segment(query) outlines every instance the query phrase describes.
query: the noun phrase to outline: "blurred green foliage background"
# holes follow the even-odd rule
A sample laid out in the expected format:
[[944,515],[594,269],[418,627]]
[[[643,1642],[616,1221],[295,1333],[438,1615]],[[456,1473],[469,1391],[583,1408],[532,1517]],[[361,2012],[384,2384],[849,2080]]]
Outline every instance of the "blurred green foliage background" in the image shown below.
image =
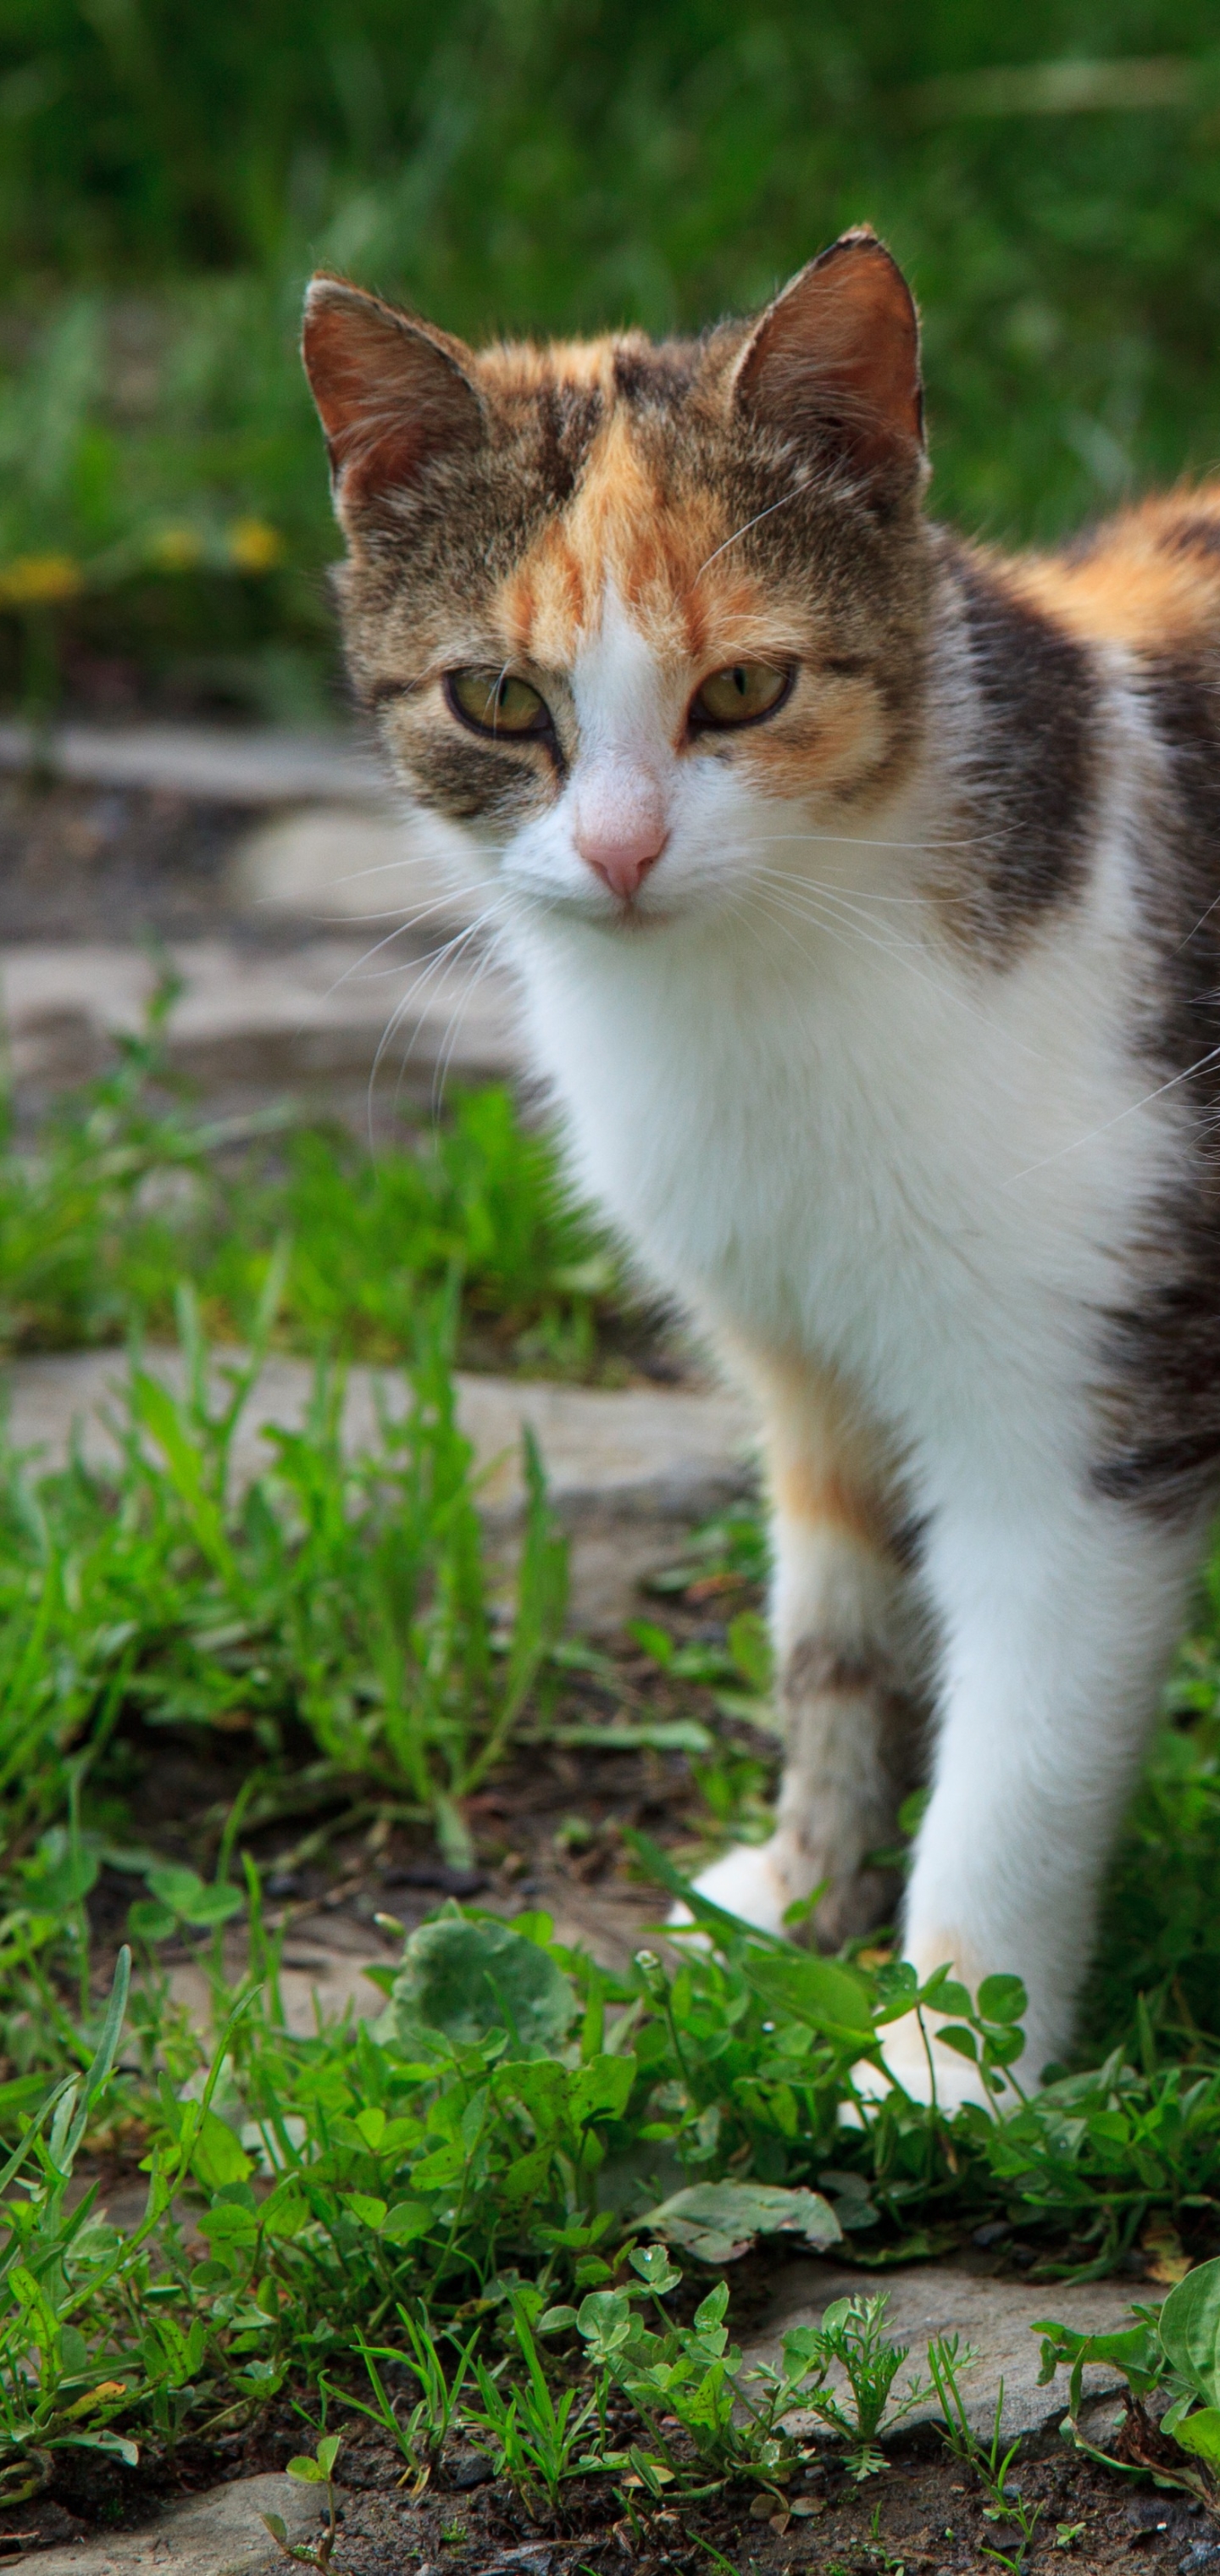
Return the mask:
[[471,335],[634,321],[661,332],[754,303],[846,223],[871,219],[907,266],[924,310],[936,506],[995,538],[1050,537],[1134,487],[1220,458],[1220,10],[1213,0],[1037,0],[1018,11],[955,0],[446,0],[0,0],[0,608],[0,689],[120,697],[125,689],[291,717],[316,712],[332,653],[321,566],[335,552],[319,444],[294,352],[301,285],[314,262],[337,267]]

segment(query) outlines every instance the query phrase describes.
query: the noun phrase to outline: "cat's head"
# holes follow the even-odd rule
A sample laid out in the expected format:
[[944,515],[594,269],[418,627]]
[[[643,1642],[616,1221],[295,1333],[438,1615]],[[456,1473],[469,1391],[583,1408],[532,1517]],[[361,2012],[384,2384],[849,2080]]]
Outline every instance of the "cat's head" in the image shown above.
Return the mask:
[[654,344],[636,332],[573,344],[492,346],[481,353],[340,280],[320,275],[308,291],[303,354],[327,440],[348,561],[339,576],[350,670],[360,698],[378,713],[391,758],[416,799],[467,826],[481,865],[524,903],[612,928],[641,926],[732,903],[745,876],[786,855],[800,827],[851,834],[899,788],[917,736],[928,562],[920,508],[924,472],[917,316],[902,274],[873,234],[859,230],[824,251],[755,319],[721,325],[695,341]]

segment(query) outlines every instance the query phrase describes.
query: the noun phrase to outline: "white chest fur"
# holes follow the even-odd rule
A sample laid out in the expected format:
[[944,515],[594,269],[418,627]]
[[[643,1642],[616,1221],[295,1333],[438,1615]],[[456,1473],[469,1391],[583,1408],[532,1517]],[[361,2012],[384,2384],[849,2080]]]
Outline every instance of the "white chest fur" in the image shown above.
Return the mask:
[[952,1453],[976,1457],[987,1424],[1011,1446],[1063,1435],[1080,1410],[1081,1359],[1097,1307],[1114,1298],[1122,1249],[1176,1147],[1177,1105],[1144,1097],[1151,1085],[1122,1045],[1129,910],[1122,850],[1103,853],[1088,900],[1000,973],[963,959],[914,903],[861,902],[854,914],[744,898],[739,914],[616,937],[582,924],[537,925],[513,942],[525,978],[530,1042],[567,1115],[576,1174],[624,1229],[655,1279],[706,1316],[770,1347],[832,1362],[849,1375],[934,1485]]
[[[711,1325],[760,1352],[836,1367],[905,1467],[907,1502],[926,1522],[921,1579],[938,1640],[940,1711],[933,1795],[921,1830],[906,1905],[905,1949],[923,1973],[950,1958],[972,1984],[990,1967],[1014,1968],[1029,1989],[1029,2060],[1035,2073],[1065,2045],[1095,1887],[1177,1624],[1195,1542],[1189,1532],[1153,1531],[1090,1493],[1099,1314],[1129,1291],[1128,1258],[1150,1200],[1184,1154],[1182,1094],[1159,1090],[1130,1045],[1140,967],[1129,850],[1118,832],[1096,855],[1088,892],[1000,970],[970,961],[918,910],[798,918],[745,896],[734,917],[619,938],[555,921],[519,941],[533,1051],[566,1112],[576,1176],[615,1217],[655,1277]],[[718,1903],[777,1930],[791,1897],[843,1874],[873,1842],[874,1704],[831,1695],[793,1718],[777,1834],[768,1846],[728,1854],[700,1882]],[[776,1514],[773,1624],[785,1654],[803,1637],[856,1637],[877,1620],[881,1581],[834,1532],[787,1527]],[[891,2052],[909,2086],[925,2084],[922,2041]],[[955,2062],[939,2071],[949,2100],[973,2079]]]

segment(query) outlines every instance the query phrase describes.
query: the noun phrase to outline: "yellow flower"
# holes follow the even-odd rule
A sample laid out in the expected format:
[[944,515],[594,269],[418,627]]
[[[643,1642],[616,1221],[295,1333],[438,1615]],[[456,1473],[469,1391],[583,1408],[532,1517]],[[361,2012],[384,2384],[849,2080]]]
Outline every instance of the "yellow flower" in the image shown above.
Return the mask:
[[49,553],[15,558],[0,570],[0,603],[18,607],[41,605],[63,601],[77,594],[84,585],[81,567],[70,557],[63,554]]
[[159,530],[153,538],[149,550],[152,559],[159,568],[169,573],[191,569],[200,562],[203,552],[202,540],[194,529],[183,524],[170,524]]
[[252,573],[265,573],[281,562],[285,553],[284,540],[278,531],[268,523],[254,518],[245,518],[235,523],[229,531],[228,540],[230,557],[237,569]]

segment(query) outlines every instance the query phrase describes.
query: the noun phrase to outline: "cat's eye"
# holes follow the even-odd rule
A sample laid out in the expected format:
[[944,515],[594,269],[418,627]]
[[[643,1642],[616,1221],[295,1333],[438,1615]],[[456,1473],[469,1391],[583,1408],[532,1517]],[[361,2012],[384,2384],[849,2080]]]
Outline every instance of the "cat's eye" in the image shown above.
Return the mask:
[[447,673],[444,688],[452,711],[461,721],[482,734],[500,737],[519,737],[551,733],[551,719],[545,700],[531,684],[517,675],[502,671],[468,668]]
[[727,728],[755,722],[776,711],[789,692],[794,674],[791,667],[755,661],[740,661],[717,671],[704,681],[691,703],[689,720],[693,728]]

